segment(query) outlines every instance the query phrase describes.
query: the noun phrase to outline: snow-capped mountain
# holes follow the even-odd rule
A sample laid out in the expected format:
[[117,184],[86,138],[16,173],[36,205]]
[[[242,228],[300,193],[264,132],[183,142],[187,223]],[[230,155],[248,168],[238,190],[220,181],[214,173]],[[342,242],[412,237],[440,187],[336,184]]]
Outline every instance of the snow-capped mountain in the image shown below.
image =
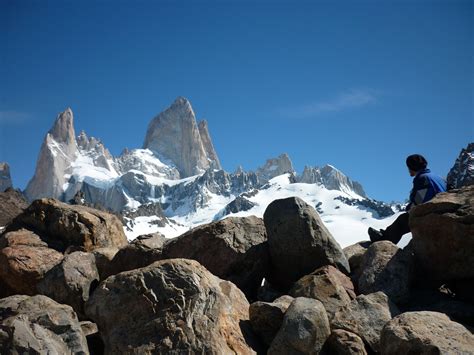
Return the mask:
[[231,215],[237,216],[256,215],[261,217],[268,204],[276,199],[297,195],[318,209],[329,228],[340,241],[356,241],[364,237],[368,226],[386,226],[393,217],[395,211],[391,206],[369,199],[360,184],[353,181],[333,166],[315,167],[306,167],[301,177],[296,173],[287,154],[269,160],[255,172],[245,171],[240,167],[233,174],[222,170],[219,159],[213,145],[206,121],[197,122],[189,100],[180,97],[166,110],[154,118],[149,125],[143,149],[124,150],[120,156],[114,158],[99,139],[87,136],[83,131],[76,138],[72,112],[69,108],[58,116],[53,126],[46,136],[41,148],[35,173],[25,192],[30,200],[41,197],[53,197],[66,201],[74,200],[122,213],[126,222],[126,233],[131,240],[142,234],[159,231],[168,237],[175,237],[195,226]]
[[454,165],[449,172],[447,178],[448,185],[454,188],[458,188],[474,184],[474,143],[470,143],[465,149],[462,149]]

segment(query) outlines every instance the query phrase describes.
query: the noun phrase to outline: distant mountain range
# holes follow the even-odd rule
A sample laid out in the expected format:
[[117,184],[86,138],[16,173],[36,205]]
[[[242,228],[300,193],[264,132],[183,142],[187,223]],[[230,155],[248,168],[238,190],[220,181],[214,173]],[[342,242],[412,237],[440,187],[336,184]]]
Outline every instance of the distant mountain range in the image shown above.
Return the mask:
[[172,105],[150,121],[142,149],[124,150],[119,157],[113,157],[101,141],[82,132],[77,137],[74,128],[74,118],[72,110],[68,109],[58,115],[52,127],[46,135],[41,147],[34,175],[26,187],[25,194],[30,201],[42,197],[53,197],[61,200],[98,206],[123,214],[127,224],[126,230],[130,240],[141,234],[159,231],[168,237],[174,237],[195,226],[231,215],[243,216],[253,214],[261,217],[267,205],[273,200],[290,196],[299,196],[316,208],[336,238],[340,240],[362,239],[368,226],[384,226],[393,219],[400,206],[393,206],[368,198],[361,184],[352,180],[333,166],[313,167],[307,166],[301,175],[297,175],[287,153],[271,159],[255,171],[244,171],[241,167],[231,174],[223,170],[217,153],[214,148],[206,121],[197,122],[191,103],[183,97],[178,97]]

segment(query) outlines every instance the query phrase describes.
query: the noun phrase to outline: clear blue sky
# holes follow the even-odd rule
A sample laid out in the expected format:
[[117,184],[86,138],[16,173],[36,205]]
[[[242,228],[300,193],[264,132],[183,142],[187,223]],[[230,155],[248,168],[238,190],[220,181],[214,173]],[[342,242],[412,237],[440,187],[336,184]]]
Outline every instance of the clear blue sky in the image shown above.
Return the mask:
[[289,154],[298,173],[307,165],[332,164],[363,185],[370,196],[382,200],[404,200],[412,186],[404,162],[406,155],[417,153],[425,155],[434,171],[445,176],[462,148],[474,140],[474,79],[473,62],[474,44],[473,1],[221,1],[0,1],[0,160],[10,163],[15,187],[24,188],[33,174],[40,145],[58,113],[68,107],[74,109],[76,133],[83,129],[90,135],[100,138],[115,156],[125,148],[141,148],[149,121],[179,96],[185,96],[191,101],[198,119],[207,119],[216,150],[225,169],[232,172],[240,163],[246,169],[254,169],[270,158],[285,152]]

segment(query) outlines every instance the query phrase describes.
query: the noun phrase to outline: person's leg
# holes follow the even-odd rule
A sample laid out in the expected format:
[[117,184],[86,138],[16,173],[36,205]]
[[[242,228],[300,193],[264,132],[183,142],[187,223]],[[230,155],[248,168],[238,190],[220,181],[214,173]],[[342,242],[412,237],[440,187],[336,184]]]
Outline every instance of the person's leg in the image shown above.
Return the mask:
[[399,242],[403,235],[410,232],[409,221],[409,213],[405,212],[398,217],[395,221],[382,232],[384,240],[388,240],[396,244]]

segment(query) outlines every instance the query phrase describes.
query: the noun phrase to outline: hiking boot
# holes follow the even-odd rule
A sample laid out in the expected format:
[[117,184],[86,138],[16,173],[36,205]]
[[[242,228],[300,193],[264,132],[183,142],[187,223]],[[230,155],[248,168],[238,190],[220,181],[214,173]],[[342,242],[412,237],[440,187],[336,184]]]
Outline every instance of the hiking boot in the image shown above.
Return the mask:
[[381,230],[377,230],[371,227],[369,227],[368,232],[371,242],[375,242],[379,241],[384,240],[383,232]]

